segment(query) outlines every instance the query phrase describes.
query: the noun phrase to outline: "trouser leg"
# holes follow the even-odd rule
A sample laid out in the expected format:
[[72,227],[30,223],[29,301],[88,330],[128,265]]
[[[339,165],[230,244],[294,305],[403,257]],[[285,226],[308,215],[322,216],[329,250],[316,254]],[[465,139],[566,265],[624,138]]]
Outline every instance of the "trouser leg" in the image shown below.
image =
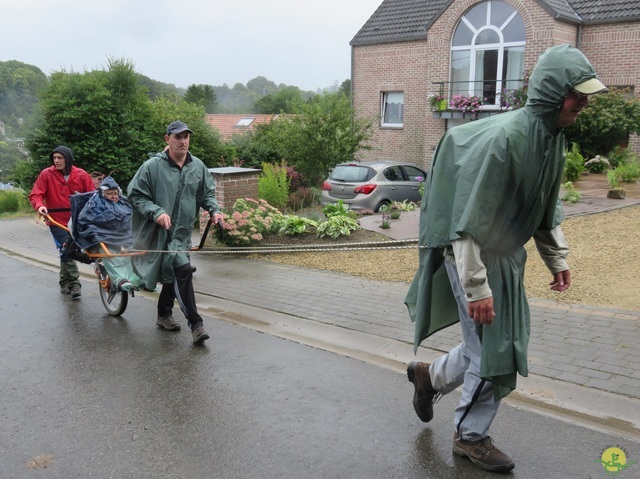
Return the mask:
[[191,329],[193,329],[203,322],[203,321],[197,310],[195,299],[195,294],[192,281],[192,273],[191,264],[188,263],[174,269],[175,278],[173,283],[169,284],[163,284],[158,303],[158,316],[170,316],[173,306],[174,300],[177,299],[180,308],[189,323]]
[[174,283],[176,300],[177,299],[181,310],[185,316],[192,330],[204,322],[198,312],[195,299],[195,294],[192,281],[193,275],[191,264],[188,263],[175,269],[175,278]]
[[454,416],[454,424],[459,436],[466,440],[477,440],[486,436],[499,407],[500,401],[494,401],[492,383],[481,378],[479,374],[481,358],[481,343],[476,324],[468,315],[467,302],[460,281],[456,267],[453,263],[446,261],[445,265],[458,306],[460,321],[464,342],[453,349],[447,354],[437,359],[430,367],[430,373],[434,388],[439,392],[446,394],[462,384],[462,395]]
[[72,260],[67,261],[60,261],[59,283],[62,288],[66,287],[71,288],[76,287],[80,288],[81,284],[79,280],[79,270],[76,261]]
[[174,286],[173,282],[168,284],[163,284],[160,293],[158,303],[158,316],[166,317],[171,316],[175,298]]
[[60,254],[59,284],[61,288],[81,287],[81,284],[79,280],[79,271],[76,261],[62,254],[63,246],[70,237],[69,232],[57,226],[51,225],[49,228],[54,241],[54,243]]

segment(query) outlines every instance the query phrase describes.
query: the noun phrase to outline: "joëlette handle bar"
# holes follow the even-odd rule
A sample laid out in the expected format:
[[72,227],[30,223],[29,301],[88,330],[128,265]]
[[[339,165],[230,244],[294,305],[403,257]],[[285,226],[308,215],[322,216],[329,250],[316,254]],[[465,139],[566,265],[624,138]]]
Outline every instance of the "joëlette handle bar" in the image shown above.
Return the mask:
[[[88,258],[95,258],[123,256],[137,256],[146,254],[146,252],[142,251],[119,253],[111,253],[108,248],[104,243],[99,243],[105,252],[106,253],[93,253],[87,252]],[[205,244],[207,236],[213,220],[213,216],[210,216],[201,238],[198,247],[192,247],[189,251],[195,251],[202,250]],[[44,214],[43,217],[50,223],[65,230],[65,231],[70,232],[68,227],[59,223],[51,218],[48,214]],[[224,234],[224,229],[221,221],[217,222],[219,236],[222,238]],[[168,241],[171,241],[171,233],[169,229],[168,234]]]
[[[190,251],[195,251],[202,250],[204,246],[211,226],[213,221],[213,216],[210,216],[206,226],[201,237],[200,244],[196,247],[192,247]],[[224,239],[224,228],[221,220],[220,219],[217,223],[218,233],[220,239]]]

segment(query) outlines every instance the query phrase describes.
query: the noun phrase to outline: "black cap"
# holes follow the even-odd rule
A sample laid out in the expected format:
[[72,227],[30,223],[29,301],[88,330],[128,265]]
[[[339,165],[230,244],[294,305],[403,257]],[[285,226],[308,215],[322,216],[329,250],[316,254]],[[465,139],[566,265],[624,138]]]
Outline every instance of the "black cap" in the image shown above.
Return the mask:
[[193,134],[193,131],[189,129],[187,125],[183,122],[179,121],[176,121],[168,125],[166,132],[167,135],[174,134],[179,134],[185,132],[183,131],[187,131],[191,134]]

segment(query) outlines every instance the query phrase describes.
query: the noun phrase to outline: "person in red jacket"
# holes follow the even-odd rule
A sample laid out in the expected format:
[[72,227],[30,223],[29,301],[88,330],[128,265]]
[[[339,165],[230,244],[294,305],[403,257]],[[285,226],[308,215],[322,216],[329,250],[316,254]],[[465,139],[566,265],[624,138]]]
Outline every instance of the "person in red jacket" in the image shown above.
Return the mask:
[[[30,203],[39,214],[44,216],[48,214],[55,222],[67,226],[71,217],[70,202],[69,198],[72,194],[93,191],[95,187],[91,177],[86,171],[73,165],[73,156],[71,151],[68,147],[61,145],[54,149],[50,155],[52,166],[46,168],[39,175],[29,196]],[[76,261],[64,254],[62,247],[70,236],[69,232],[53,224],[48,224],[56,246],[60,252],[60,261],[59,284],[62,293],[71,295],[74,300],[81,298],[81,285],[79,279],[79,271]]]

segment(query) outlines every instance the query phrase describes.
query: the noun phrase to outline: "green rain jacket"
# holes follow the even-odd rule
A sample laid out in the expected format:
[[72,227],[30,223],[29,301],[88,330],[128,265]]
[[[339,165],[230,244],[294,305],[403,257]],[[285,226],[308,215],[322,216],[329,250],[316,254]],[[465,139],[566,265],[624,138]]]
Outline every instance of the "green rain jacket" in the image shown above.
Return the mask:
[[487,268],[487,279],[492,292],[496,316],[491,325],[478,326],[482,341],[481,376],[494,384],[495,399],[506,397],[516,386],[516,375],[528,376],[527,353],[530,330],[530,312],[523,284],[526,255],[524,247],[537,230],[551,230],[563,220],[563,212],[558,198],[565,160],[565,138],[556,125],[565,98],[572,86],[596,76],[594,69],[580,51],[567,45],[549,48],[540,58],[530,78],[527,103],[524,108],[453,128],[443,136],[434,154],[421,207],[419,267],[405,299],[411,319],[415,324],[414,353],[425,338],[459,320],[457,307],[444,266],[445,254],[452,254],[451,244],[466,232],[480,244],[482,260]]
[[[188,251],[190,250],[192,230],[201,208],[211,213],[219,211],[219,205],[215,198],[215,185],[211,174],[201,160],[189,154],[181,169],[166,153],[162,152],[147,160],[138,170],[128,186],[128,198],[133,206],[132,225],[135,249],[180,251],[176,253],[150,253],[133,257],[134,268],[149,289],[155,289],[157,283],[168,284],[173,282],[174,278],[173,268],[189,263]],[[162,213],[170,214],[171,226],[169,232],[155,222]]]

